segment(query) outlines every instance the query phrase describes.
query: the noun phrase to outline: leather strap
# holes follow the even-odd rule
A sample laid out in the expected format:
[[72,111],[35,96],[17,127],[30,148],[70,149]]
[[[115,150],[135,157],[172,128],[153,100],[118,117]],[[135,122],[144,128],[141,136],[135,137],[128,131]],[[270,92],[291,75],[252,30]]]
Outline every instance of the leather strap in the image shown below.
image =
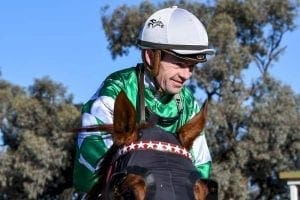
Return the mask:
[[145,108],[144,91],[144,70],[143,63],[142,65],[141,63],[137,65],[137,69],[138,85],[138,92],[139,110],[140,116],[139,123],[144,123],[146,121],[145,116]]

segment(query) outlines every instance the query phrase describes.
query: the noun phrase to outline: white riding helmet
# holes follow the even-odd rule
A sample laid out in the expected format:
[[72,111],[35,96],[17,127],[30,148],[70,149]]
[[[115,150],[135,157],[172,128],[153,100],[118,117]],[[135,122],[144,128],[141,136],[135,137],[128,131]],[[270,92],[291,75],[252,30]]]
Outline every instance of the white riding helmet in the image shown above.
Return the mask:
[[204,58],[206,54],[214,54],[214,50],[209,48],[208,47],[208,38],[207,33],[205,28],[198,18],[187,10],[176,7],[178,6],[173,6],[173,7],[160,10],[151,15],[146,21],[142,30],[140,33],[139,38],[137,43],[141,48],[146,49],[161,49],[173,53],[178,57],[182,56],[184,58],[189,57],[193,60],[200,60]]

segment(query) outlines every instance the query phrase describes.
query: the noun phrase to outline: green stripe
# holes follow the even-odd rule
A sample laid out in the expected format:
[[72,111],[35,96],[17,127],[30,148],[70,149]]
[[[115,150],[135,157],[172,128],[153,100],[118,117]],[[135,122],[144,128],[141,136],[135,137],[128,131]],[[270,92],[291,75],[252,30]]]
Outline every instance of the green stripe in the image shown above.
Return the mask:
[[79,191],[80,192],[88,192],[91,188],[97,181],[98,180],[97,175],[97,174],[92,172],[85,167],[85,166],[78,162],[80,154],[82,155],[87,162],[95,168],[101,158],[105,153],[108,149],[103,141],[103,139],[99,136],[92,135],[84,139],[84,140],[80,148],[81,149],[77,149],[76,160],[74,167],[74,181],[73,179],[75,189]]
[[101,136],[97,136],[93,135],[92,136],[86,137],[83,142],[79,150],[79,154],[82,154],[85,159],[93,166],[95,167],[98,162],[100,157],[102,157],[102,155],[104,155],[108,148],[107,147],[103,141],[102,137]]
[[[87,170],[85,166],[84,166],[78,162],[75,162],[74,167],[73,185],[74,185],[76,191],[79,192],[83,192],[85,193],[89,191],[98,180],[96,173],[92,173],[91,171]],[[80,158],[75,158],[78,159]]]
[[211,168],[212,164],[210,160],[209,162],[202,164],[198,166],[196,166],[196,167],[200,174],[201,178],[206,179],[208,179],[210,175],[211,171]]
[[92,105],[93,105],[94,101],[95,100],[89,100],[89,101],[85,103],[82,107],[82,113],[90,113]]

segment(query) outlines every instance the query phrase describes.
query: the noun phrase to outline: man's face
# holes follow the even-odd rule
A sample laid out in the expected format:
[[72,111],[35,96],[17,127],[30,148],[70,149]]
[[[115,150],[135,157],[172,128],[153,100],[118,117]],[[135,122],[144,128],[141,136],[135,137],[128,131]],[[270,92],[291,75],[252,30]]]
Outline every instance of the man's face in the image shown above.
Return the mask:
[[193,69],[196,64],[196,63],[180,59],[174,56],[169,54],[165,54],[161,60],[158,74],[156,77],[157,82],[160,86],[160,87],[163,91],[168,93],[173,94],[179,93],[185,82],[191,77]]

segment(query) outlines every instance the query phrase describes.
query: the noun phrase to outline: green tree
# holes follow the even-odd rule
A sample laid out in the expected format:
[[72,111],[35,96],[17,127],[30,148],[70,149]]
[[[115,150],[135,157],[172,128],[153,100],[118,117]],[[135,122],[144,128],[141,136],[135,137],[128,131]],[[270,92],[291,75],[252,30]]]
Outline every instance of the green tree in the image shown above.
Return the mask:
[[[299,7],[297,1],[287,0],[246,0],[242,1],[236,0],[221,0],[207,3],[183,1],[165,1],[154,5],[149,1],[143,1],[139,5],[130,7],[125,5],[118,7],[109,14],[108,7],[103,8],[102,22],[108,42],[108,47],[113,58],[127,55],[131,47],[135,47],[137,37],[144,21],[155,10],[172,5],[178,5],[189,10],[199,17],[207,28],[210,43],[216,50],[216,55],[206,63],[195,70],[190,86],[195,91],[202,90],[208,96],[212,96],[207,134],[208,141],[213,157],[213,171],[212,178],[216,178],[220,186],[220,199],[273,199],[277,197],[286,198],[288,193],[285,183],[278,179],[278,173],[283,170],[299,168],[299,117],[299,96],[295,95],[289,86],[283,84],[270,75],[270,69],[283,53],[285,48],[281,46],[281,42],[286,33],[295,29],[295,21]],[[261,74],[251,84],[247,83],[244,76],[249,68],[257,68]]]
[[9,146],[6,151],[1,153],[0,161],[0,199],[30,199],[45,198],[49,197],[54,198],[58,196],[64,189],[72,186],[71,178],[72,176],[73,153],[75,134],[70,132],[72,128],[77,127],[79,122],[80,110],[72,104],[72,96],[66,94],[66,88],[62,85],[54,82],[47,77],[40,79],[36,79],[33,85],[27,90],[13,85],[3,80],[0,81],[0,102],[1,110],[0,114],[1,126],[1,130],[4,135],[4,143]]

